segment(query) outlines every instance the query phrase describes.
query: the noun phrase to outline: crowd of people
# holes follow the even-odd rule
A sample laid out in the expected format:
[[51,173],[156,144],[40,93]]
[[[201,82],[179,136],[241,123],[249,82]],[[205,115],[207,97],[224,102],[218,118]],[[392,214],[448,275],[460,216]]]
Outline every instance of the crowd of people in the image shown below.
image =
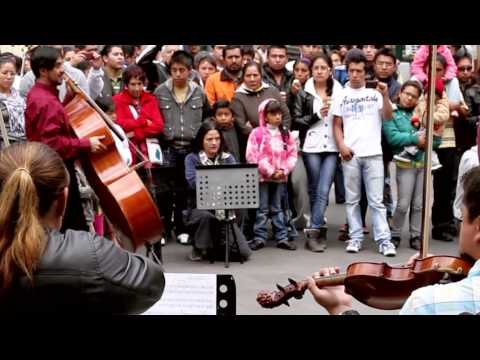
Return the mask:
[[[234,231],[238,246],[233,248],[244,260],[263,247],[271,236],[279,249],[297,250],[298,229],[304,231],[306,249],[315,252],[326,252],[327,242],[329,194],[334,183],[336,202],[345,204],[346,220],[338,235],[348,253],[358,253],[369,230],[366,226],[366,212],[370,209],[373,238],[380,254],[394,257],[402,240],[402,230],[409,213],[409,247],[420,248],[427,90],[435,86],[434,129],[432,163],[434,195],[432,215],[432,236],[434,240],[453,241],[458,235],[462,217],[463,174],[478,164],[477,127],[480,116],[480,88],[471,55],[463,45],[440,45],[436,61],[436,81],[431,85],[427,79],[429,46],[422,45],[415,54],[409,78],[403,78],[398,71],[399,60],[390,45],[300,45],[298,58],[290,59],[287,45],[142,45],[101,45],[41,46],[29,50],[24,62],[11,53],[0,54],[0,104],[7,133],[2,133],[2,147],[15,144],[4,157],[19,157],[18,150],[49,152],[29,142],[44,143],[61,157],[67,172],[54,190],[64,194],[65,211],[60,223],[62,231],[77,230],[95,242],[95,216],[100,210],[78,162],[80,154],[106,151],[102,136],[79,139],[71,135],[64,107],[75,96],[64,80],[64,72],[77,83],[115,123],[118,130],[130,140],[116,143],[127,164],[134,165],[146,158],[151,162],[137,171],[144,181],[150,176],[152,192],[166,226],[165,236],[156,247],[173,240],[192,245],[191,261],[210,258],[222,244],[221,211],[198,210],[195,203],[195,166],[246,163],[258,164],[260,201],[258,209],[237,211]],[[28,262],[11,259],[16,237],[2,229],[0,265],[9,269],[2,278],[2,286],[10,283],[15,266],[31,277],[34,261],[45,248],[45,239],[32,245],[32,253],[21,253]],[[5,188],[13,172],[23,182],[28,174],[38,187],[33,168],[22,165],[16,169],[7,167],[2,174]],[[395,162],[398,200],[394,209],[389,168]],[[41,217],[56,199],[41,199]],[[31,235],[21,234],[24,242]]]
[[[304,230],[307,250],[323,253],[327,247],[327,220],[325,215],[333,183],[337,202],[346,204],[346,221],[338,238],[346,241],[346,252],[360,252],[366,232],[366,211],[370,208],[373,238],[382,254],[393,257],[401,241],[402,228],[409,213],[409,246],[418,250],[420,242],[425,133],[428,46],[420,46],[412,62],[410,80],[399,77],[397,58],[389,45],[345,45],[335,46],[301,45],[299,57],[290,61],[286,45],[139,46],[131,45],[78,45],[73,46],[41,46],[28,52],[21,79],[19,59],[8,53],[1,54],[0,66],[2,77],[0,98],[8,110],[7,134],[13,142],[40,141],[52,146],[64,159],[72,179],[64,228],[91,229],[96,210],[83,194],[88,189],[76,160],[85,151],[102,151],[104,146],[99,138],[77,139],[66,136],[68,119],[62,118],[63,105],[72,97],[62,77],[64,71],[111,116],[118,127],[131,141],[122,148],[125,160],[132,164],[140,162],[135,146],[151,161],[156,201],[167,228],[163,244],[173,239],[193,246],[191,259],[202,259],[200,255],[216,245],[197,240],[205,236],[199,223],[190,219],[194,205],[188,195],[196,185],[189,180],[186,158],[194,150],[202,124],[210,121],[221,135],[221,152],[204,159],[205,150],[196,148],[202,163],[222,163],[215,157],[230,154],[236,163],[258,163],[260,176],[260,209],[238,212],[238,226],[252,250],[263,248],[271,235],[267,226],[270,219],[278,248],[295,250],[299,230]],[[432,166],[434,172],[433,239],[451,241],[458,233],[459,209],[454,207],[460,158],[475,145],[480,104],[472,57],[464,46],[440,45],[438,51],[434,127]],[[389,165],[393,160],[396,166],[398,201],[393,209]],[[152,146],[161,152],[160,158],[152,159]],[[41,51],[42,60],[35,64],[35,54]],[[139,169],[142,179],[146,179],[145,172]]]

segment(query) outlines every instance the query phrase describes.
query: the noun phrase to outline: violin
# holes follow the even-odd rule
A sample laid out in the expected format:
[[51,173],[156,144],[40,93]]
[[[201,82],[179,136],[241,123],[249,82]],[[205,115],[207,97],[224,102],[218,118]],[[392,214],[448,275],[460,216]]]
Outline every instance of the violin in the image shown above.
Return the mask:
[[[316,285],[320,287],[329,286],[344,285],[346,292],[362,303],[377,309],[388,310],[400,309],[413,290],[421,287],[438,283],[448,274],[452,281],[458,281],[465,277],[473,264],[466,260],[452,256],[432,256],[421,259],[416,259],[412,265],[396,266],[391,266],[385,263],[360,262],[349,265],[345,273],[331,276],[322,276],[314,278]],[[274,308],[283,304],[289,306],[288,300],[292,298],[301,299],[307,287],[307,280],[297,281],[288,278],[290,284],[286,286],[277,285],[278,291],[260,291],[257,296],[257,301],[263,308]]]
[[115,144],[112,132],[123,140],[123,135],[116,130],[112,121],[98,106],[65,72],[65,80],[75,93],[75,97],[66,105],[65,110],[68,117],[70,127],[77,138],[88,138],[94,136],[104,136],[103,144],[107,147],[106,151],[99,153],[88,153],[81,157],[80,162],[88,181],[98,198],[105,215],[116,230],[132,240],[134,249],[142,245],[147,245],[159,240],[162,236],[164,226],[158,209],[150,194],[135,170],[146,163],[145,161],[132,167],[127,166]]

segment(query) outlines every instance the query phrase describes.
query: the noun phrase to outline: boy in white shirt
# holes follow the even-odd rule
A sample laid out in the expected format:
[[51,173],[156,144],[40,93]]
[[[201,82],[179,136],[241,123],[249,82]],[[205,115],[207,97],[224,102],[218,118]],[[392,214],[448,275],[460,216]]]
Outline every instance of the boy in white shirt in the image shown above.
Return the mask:
[[346,248],[347,252],[357,253],[361,248],[364,236],[360,211],[361,184],[362,178],[365,184],[368,202],[372,216],[374,240],[379,245],[379,252],[386,256],[396,256],[396,250],[391,241],[391,235],[386,216],[386,209],[383,203],[383,193],[384,173],[381,143],[382,119],[392,119],[393,113],[388,94],[388,85],[378,82],[375,89],[365,87],[365,82],[367,59],[359,49],[352,49],[347,53],[346,64],[350,79],[349,83],[335,100],[333,104],[334,126],[334,133],[341,155],[345,181],[347,217],[349,225],[349,233],[350,239]]

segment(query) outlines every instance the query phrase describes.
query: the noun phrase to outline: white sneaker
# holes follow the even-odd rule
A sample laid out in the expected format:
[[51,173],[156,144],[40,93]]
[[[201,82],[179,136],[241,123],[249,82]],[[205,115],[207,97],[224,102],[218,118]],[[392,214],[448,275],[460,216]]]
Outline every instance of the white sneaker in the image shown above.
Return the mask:
[[387,240],[384,240],[379,246],[379,251],[382,255],[390,257],[396,256],[396,250],[394,245],[391,241]]
[[184,233],[181,234],[177,236],[178,241],[182,244],[188,244],[189,242],[189,235],[190,234]]
[[165,237],[162,237],[160,241],[160,242],[163,247],[166,243],[166,241]]
[[360,242],[356,240],[349,240],[346,249],[347,252],[352,253],[358,253],[361,249],[361,242]]

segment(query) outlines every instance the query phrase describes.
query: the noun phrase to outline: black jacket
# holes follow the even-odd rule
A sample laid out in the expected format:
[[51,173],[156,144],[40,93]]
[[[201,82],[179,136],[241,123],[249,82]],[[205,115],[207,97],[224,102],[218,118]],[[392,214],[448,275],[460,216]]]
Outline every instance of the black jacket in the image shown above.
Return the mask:
[[100,106],[108,106],[112,101],[112,97],[116,95],[124,89],[124,87],[123,80],[120,81],[120,90],[119,92],[115,92],[110,78],[107,72],[104,67],[103,72],[104,70],[103,81],[104,85],[101,94],[95,99],[94,99],[96,103]]
[[263,81],[270,85],[274,87],[280,92],[285,92],[289,94],[292,83],[294,79],[294,74],[289,71],[285,69],[283,75],[281,84],[279,86],[276,82],[272,71],[268,64],[263,64]]
[[298,130],[299,132],[300,148],[303,148],[304,143],[306,134],[309,128],[314,124],[320,120],[318,116],[314,113],[313,109],[314,97],[310,94],[306,92],[302,89],[297,95],[291,95],[294,100],[293,102],[292,115],[293,119],[292,124],[292,130]]
[[65,234],[55,231],[50,232],[47,245],[38,267],[34,274],[33,285],[26,276],[20,277],[11,290],[4,296],[0,297],[0,312],[58,312],[77,313],[98,312],[118,314],[137,314],[145,311],[160,299],[164,289],[165,281],[163,270],[161,266],[144,257],[119,248],[111,241],[87,232],[67,230]]
[[471,111],[466,117],[460,117],[454,120],[454,128],[457,147],[461,153],[469,149],[476,144],[477,127],[480,117],[480,84],[474,82],[465,88],[462,87],[465,102]]

